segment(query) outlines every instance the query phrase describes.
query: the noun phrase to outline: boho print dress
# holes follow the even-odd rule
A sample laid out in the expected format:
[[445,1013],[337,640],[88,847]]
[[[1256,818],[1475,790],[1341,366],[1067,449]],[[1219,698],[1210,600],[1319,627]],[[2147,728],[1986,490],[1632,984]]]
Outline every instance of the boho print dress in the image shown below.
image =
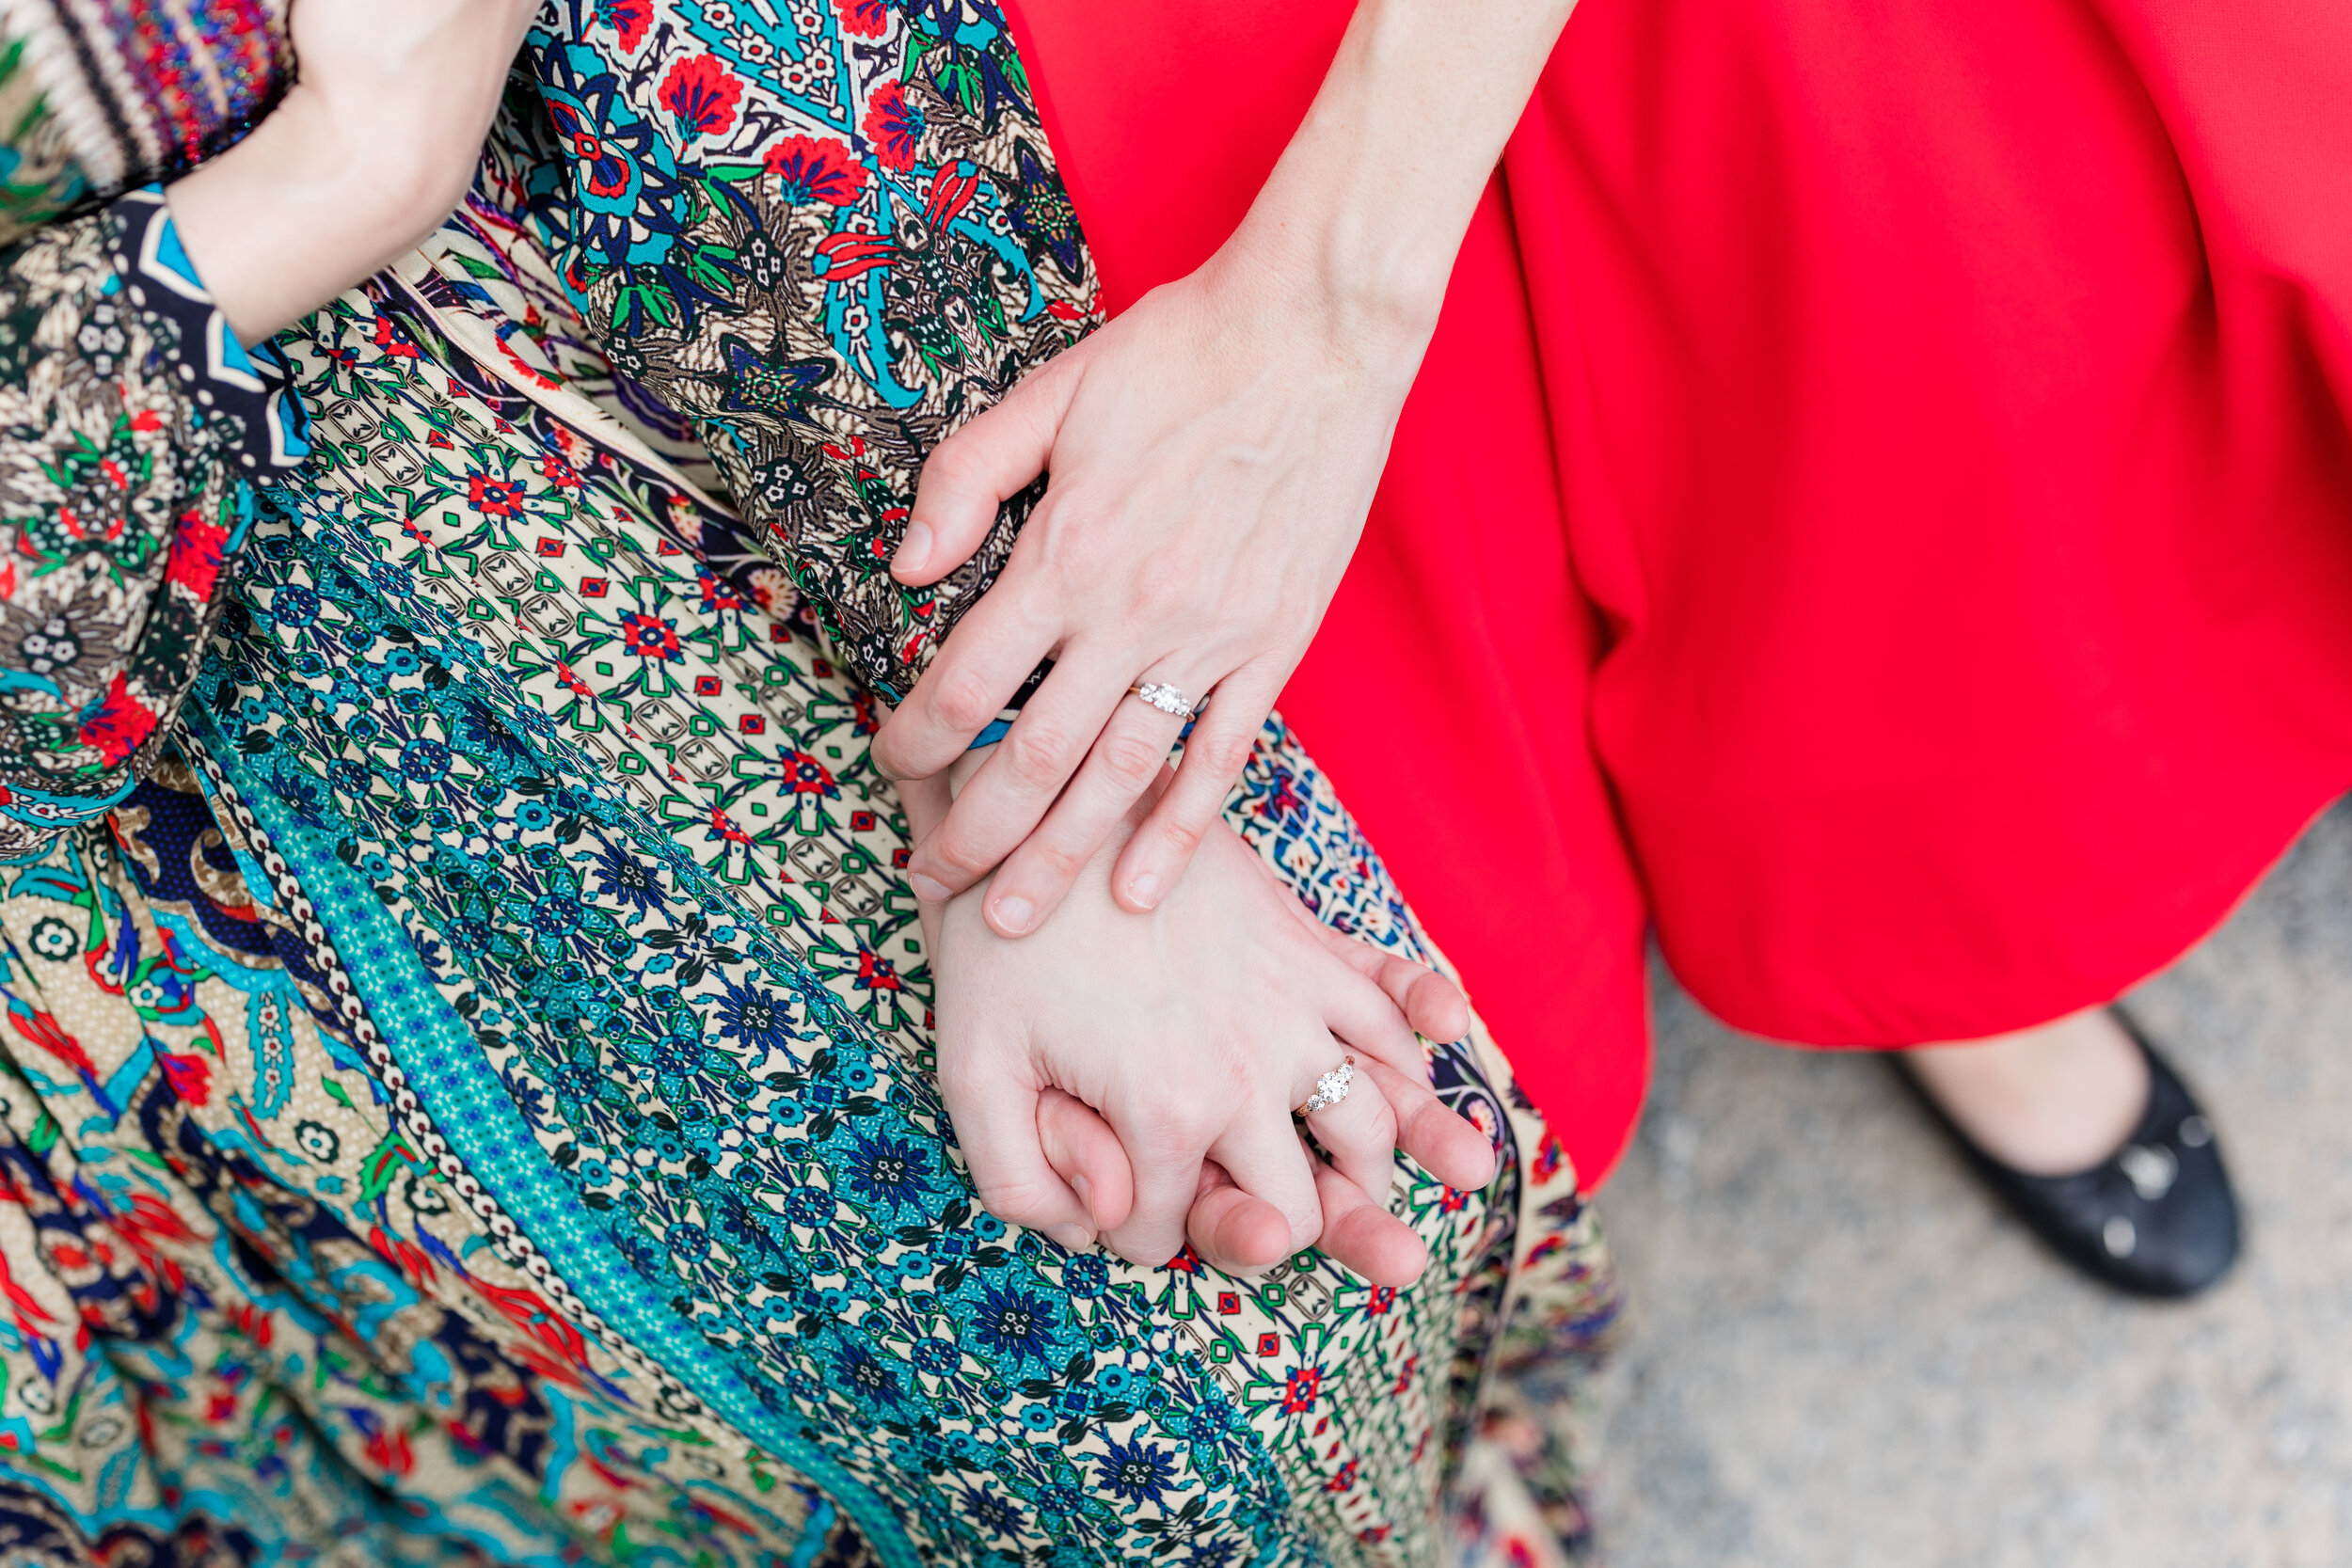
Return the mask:
[[[225,333],[150,191],[40,230],[2,256],[0,706],[8,859],[0,879],[0,1554],[11,1562],[1322,1563],[1554,1560],[1582,1534],[1558,1430],[1513,1416],[1556,1413],[1615,1306],[1598,1241],[1565,1161],[1483,1036],[1432,1048],[1433,1082],[1502,1153],[1491,1186],[1462,1193],[1402,1164],[1394,1204],[1431,1248],[1418,1286],[1376,1291],[1311,1250],[1252,1280],[1222,1277],[1187,1252],[1150,1269],[1006,1227],[976,1205],[930,1072],[930,975],[903,866],[906,822],[866,756],[876,692],[899,689],[1001,559],[1020,508],[979,563],[930,594],[900,592],[881,570],[927,445],[1094,320],[1089,269],[1000,17],[978,5],[606,3],[551,9],[467,207],[412,256],[249,357]],[[1229,805],[1229,818],[1321,918],[1373,942],[1428,956],[1403,900],[1310,761],[1276,720]]]

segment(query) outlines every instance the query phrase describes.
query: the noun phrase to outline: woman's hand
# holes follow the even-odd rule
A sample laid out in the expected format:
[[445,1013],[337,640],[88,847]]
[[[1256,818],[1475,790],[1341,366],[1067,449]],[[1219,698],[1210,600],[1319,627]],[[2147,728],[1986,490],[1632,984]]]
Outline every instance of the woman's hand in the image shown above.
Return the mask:
[[[1195,873],[1153,911],[1126,912],[1107,896],[1112,844],[1084,872],[1067,908],[1042,933],[1016,943],[985,926],[974,893],[925,910],[936,981],[941,1086],[982,1201],[997,1217],[1041,1229],[1073,1247],[1100,1238],[1132,1261],[1159,1265],[1188,1238],[1206,1259],[1231,1272],[1263,1268],[1320,1239],[1335,1258],[1381,1283],[1408,1282],[1425,1261],[1419,1240],[1385,1209],[1397,1148],[1456,1186],[1483,1185],[1494,1169],[1489,1140],[1438,1101],[1427,1086],[1425,1058],[1408,1021],[1450,1038],[1467,1029],[1467,1010],[1454,988],[1429,972],[1316,924],[1256,856],[1221,823],[1204,839]],[[1311,1158],[1289,1115],[1325,1073],[1352,1053],[1359,1077],[1348,1097],[1308,1119],[1332,1164]],[[944,785],[934,779],[906,791],[918,824],[945,813]]]
[[910,585],[936,581],[977,548],[1006,499],[1050,471],[1050,483],[996,584],[966,614],[874,744],[877,763],[901,780],[947,767],[1048,655],[1056,665],[940,830],[919,845],[911,868],[918,892],[961,893],[994,868],[986,918],[1008,936],[1036,929],[1157,773],[1184,721],[1127,696],[1133,684],[1165,684],[1193,700],[1216,694],[1189,739],[1177,781],[1126,850],[1112,884],[1121,905],[1139,911],[1168,896],[1212,824],[1261,724],[1314,632],[1352,553],[1464,231],[1572,0],[1360,0],[1323,89],[1237,232],[1197,274],[1165,287],[1029,378],[937,448],[927,461],[894,574]]
[[538,0],[296,0],[289,19],[298,77],[277,106],[242,142],[172,184],[167,195],[183,245],[241,341],[256,344],[373,273],[429,234],[460,201],[472,178],[485,134]]
[[1130,684],[1152,681],[1216,701],[1195,726],[1174,784],[1120,869],[1120,898],[1132,911],[1154,906],[1213,822],[1278,694],[1303,654],[1352,554],[1425,337],[1412,327],[1337,305],[1275,261],[1225,252],[1200,273],[1165,288],[1037,372],[929,457],[896,573],[906,581],[934,581],[977,548],[1007,498],[1050,466],[1054,480],[995,584],[970,610],[874,744],[877,761],[899,777],[923,777],[948,765],[1044,657],[1056,666],[912,865],[919,891],[961,891],[1000,863],[986,911],[998,931],[1016,936],[1038,927],[1161,768],[1185,721],[1128,696]]

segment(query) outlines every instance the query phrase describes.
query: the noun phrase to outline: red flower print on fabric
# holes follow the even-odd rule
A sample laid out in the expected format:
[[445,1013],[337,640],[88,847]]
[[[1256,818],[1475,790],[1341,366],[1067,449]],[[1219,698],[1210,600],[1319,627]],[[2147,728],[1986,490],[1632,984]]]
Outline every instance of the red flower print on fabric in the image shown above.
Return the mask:
[[682,650],[674,620],[660,619],[643,612],[630,611],[621,617],[622,640],[626,651],[644,658],[659,658],[670,661],[682,661]]
[[722,62],[711,55],[695,55],[678,59],[670,67],[659,91],[660,102],[676,118],[682,132],[691,136],[723,135],[734,126],[743,89],[742,82]]
[[838,207],[852,204],[863,189],[868,174],[846,142],[792,135],[781,139],[769,150],[764,160],[767,170],[779,179],[781,198],[793,206],[818,203]]
[[167,1081],[175,1096],[190,1105],[201,1108],[209,1103],[211,1066],[204,1057],[193,1053],[182,1054],[159,1050],[156,1056],[164,1068]]
[[780,755],[787,768],[784,777],[793,794],[815,794],[829,798],[839,799],[839,788],[830,770],[814,755],[803,751],[785,749]]
[[389,317],[379,317],[375,322],[372,345],[383,349],[389,357],[416,359],[420,357],[420,350]]
[[1281,1410],[1286,1415],[1311,1413],[1316,1409],[1324,1366],[1297,1368],[1289,1373],[1285,1383]]
[[479,472],[469,472],[469,505],[475,511],[492,515],[514,516],[519,514],[524,486],[518,482],[500,479]]
[[873,38],[882,36],[888,28],[889,9],[886,0],[841,0],[836,8],[839,24],[844,32],[854,36]]
[[644,41],[650,24],[652,14],[652,0],[596,0],[595,10],[597,23],[616,30],[624,50],[632,52]]
[[913,166],[924,124],[920,111],[907,100],[902,83],[887,82],[871,98],[863,129],[877,162],[889,170],[902,172]]
[[153,711],[129,691],[126,674],[117,672],[103,699],[82,715],[77,731],[83,744],[99,752],[105,766],[111,768],[128,759],[154,730],[158,719]]
[[227,529],[192,512],[183,517],[172,538],[167,570],[167,581],[186,591],[199,603],[208,603],[224,561]]
[[853,984],[856,989],[898,991],[903,985],[892,961],[862,947],[860,954],[860,971]]

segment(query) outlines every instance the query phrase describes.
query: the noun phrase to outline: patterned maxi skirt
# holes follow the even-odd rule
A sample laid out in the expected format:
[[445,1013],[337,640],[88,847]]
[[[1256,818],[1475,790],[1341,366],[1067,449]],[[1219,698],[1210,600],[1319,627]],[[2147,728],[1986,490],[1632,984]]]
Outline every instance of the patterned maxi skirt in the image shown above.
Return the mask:
[[[130,800],[32,863],[0,868],[0,1554],[11,1562],[1277,1563],[1550,1560],[1580,1527],[1551,1436],[1500,1446],[1480,1423],[1500,1401],[1561,1394],[1614,1308],[1606,1266],[1570,1169],[1484,1035],[1432,1048],[1433,1081],[1502,1153],[1491,1186],[1455,1192],[1404,1163],[1394,1199],[1433,1259],[1418,1286],[1375,1290],[1312,1250],[1252,1279],[1222,1277],[1187,1252],[1150,1269],[1006,1227],[976,1205],[931,1071],[927,958],[906,884],[907,825],[866,753],[875,711],[674,426],[611,379],[544,260],[481,209],[284,341],[313,419],[311,462],[257,523],[178,746]],[[1278,720],[1263,734],[1228,817],[1324,921],[1399,951],[1433,956],[1377,859]]]

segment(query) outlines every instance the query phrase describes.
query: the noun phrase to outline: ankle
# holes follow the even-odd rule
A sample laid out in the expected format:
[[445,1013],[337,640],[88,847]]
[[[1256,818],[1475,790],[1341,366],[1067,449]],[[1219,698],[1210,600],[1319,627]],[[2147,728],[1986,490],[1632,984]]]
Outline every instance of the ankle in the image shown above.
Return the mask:
[[2146,1061],[2130,1037],[2105,1008],[2093,1008],[2030,1030],[1972,1041],[1942,1043],[1907,1052],[1906,1060],[1920,1085],[1969,1139],[1993,1159],[2026,1174],[2056,1176],[2091,1168],[2111,1156],[2127,1141],[2145,1114],[2150,1083]]

